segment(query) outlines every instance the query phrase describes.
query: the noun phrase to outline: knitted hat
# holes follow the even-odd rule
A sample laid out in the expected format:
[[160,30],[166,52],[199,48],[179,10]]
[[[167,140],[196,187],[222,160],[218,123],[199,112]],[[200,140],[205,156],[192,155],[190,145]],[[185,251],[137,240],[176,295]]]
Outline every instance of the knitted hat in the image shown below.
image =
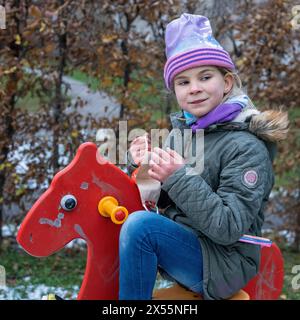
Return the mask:
[[230,70],[234,70],[235,67],[228,52],[223,49],[222,47],[213,36],[211,26],[209,20],[203,16],[184,13],[179,18],[174,20],[167,25],[165,36],[167,63],[166,61],[164,70],[164,77],[167,88],[170,89],[174,78],[178,73],[188,69],[205,65],[208,65],[224,67]]

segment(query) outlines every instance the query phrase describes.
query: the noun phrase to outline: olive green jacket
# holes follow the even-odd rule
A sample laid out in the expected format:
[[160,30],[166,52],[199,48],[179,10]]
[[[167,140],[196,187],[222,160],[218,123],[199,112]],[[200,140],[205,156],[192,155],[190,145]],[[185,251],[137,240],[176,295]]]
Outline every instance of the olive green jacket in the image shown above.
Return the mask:
[[[283,117],[280,112],[269,114],[262,113],[248,118],[241,122],[233,122],[211,126],[204,131],[204,164],[203,171],[198,174],[187,174],[187,168],[193,165],[186,165],[173,173],[163,184],[159,206],[166,208],[163,214],[167,217],[194,230],[198,235],[203,255],[203,287],[205,299],[221,299],[228,298],[246,285],[258,272],[260,261],[260,246],[237,241],[244,234],[260,236],[264,218],[264,212],[274,181],[272,162],[276,152],[276,146],[275,141],[283,139],[287,131],[288,121],[282,124]],[[182,131],[188,128],[180,112],[171,115],[172,126]],[[195,146],[196,134],[191,137]]]

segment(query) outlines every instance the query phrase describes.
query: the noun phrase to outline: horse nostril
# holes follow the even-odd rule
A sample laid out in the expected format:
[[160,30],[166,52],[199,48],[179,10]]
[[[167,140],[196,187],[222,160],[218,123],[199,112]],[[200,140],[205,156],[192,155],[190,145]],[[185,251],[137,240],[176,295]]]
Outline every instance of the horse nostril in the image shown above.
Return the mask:
[[61,203],[60,204],[63,209],[67,211],[71,211],[72,210],[76,207],[77,203],[77,202],[76,198],[72,195],[66,195],[61,199]]

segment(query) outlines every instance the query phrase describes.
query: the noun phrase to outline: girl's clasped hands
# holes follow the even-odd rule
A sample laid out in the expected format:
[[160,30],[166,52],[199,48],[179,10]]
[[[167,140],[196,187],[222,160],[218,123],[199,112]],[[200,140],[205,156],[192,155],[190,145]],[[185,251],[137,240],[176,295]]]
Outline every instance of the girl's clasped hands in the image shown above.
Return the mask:
[[173,150],[169,148],[164,149],[156,147],[152,150],[151,147],[151,143],[149,135],[145,134],[134,139],[131,143],[129,150],[131,154],[132,158],[136,165],[141,166],[139,165],[148,164],[149,166],[148,173],[150,177],[159,181],[162,182],[166,181],[168,177],[174,173],[177,170],[184,166],[185,162],[184,158],[179,154]]

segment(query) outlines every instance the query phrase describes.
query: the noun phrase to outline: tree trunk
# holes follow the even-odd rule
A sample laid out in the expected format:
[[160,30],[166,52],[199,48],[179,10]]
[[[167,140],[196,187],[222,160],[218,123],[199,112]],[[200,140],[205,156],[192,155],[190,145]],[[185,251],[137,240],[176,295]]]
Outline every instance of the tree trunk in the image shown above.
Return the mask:
[[[128,84],[130,79],[131,68],[130,64],[128,57],[128,46],[126,41],[124,40],[122,40],[121,45],[122,52],[126,62],[124,69],[123,78],[123,96],[125,96],[128,88]],[[127,110],[127,106],[126,103],[122,102],[121,106],[120,115],[120,119],[123,119],[124,115],[125,114]]]
[[[9,151],[9,145],[13,145],[13,137],[14,133],[12,113],[15,108],[15,94],[13,94],[10,99],[9,106],[4,106],[6,114],[4,115],[5,121],[2,122],[5,127],[4,133],[5,137],[2,137],[7,141],[1,151],[1,163],[5,163],[7,159]],[[4,167],[2,171],[0,171],[0,193],[2,200],[0,203],[0,247],[1,249],[3,238],[2,230],[3,222],[3,205],[5,197],[4,190],[8,168]],[[10,87],[10,83],[16,83],[17,79],[15,73],[13,73],[10,78],[6,87]]]
[[[58,35],[58,46],[59,62],[57,68],[58,73],[58,77],[55,81],[55,95],[53,109],[54,124],[53,137],[53,150],[52,165],[55,175],[59,168],[59,137],[61,133],[60,126],[61,128],[62,114],[64,107],[64,97],[62,94],[62,88],[64,71],[66,64],[67,40],[67,35],[64,31],[64,33]],[[66,24],[64,20],[65,27],[66,30]]]
[[[13,138],[14,132],[13,121],[13,117],[12,115],[15,110],[17,85],[18,79],[15,72],[11,74],[9,79],[6,85],[6,92],[11,92],[9,91],[14,90],[11,95],[7,106],[5,101],[4,104],[4,114],[0,115],[4,118],[3,124],[5,127],[3,140],[6,140],[4,147],[2,148],[0,157],[2,163],[6,162],[9,151],[9,146],[13,146]],[[0,193],[2,200],[0,203],[0,250],[2,245],[3,239],[2,229],[3,223],[3,205],[5,196],[4,192],[4,188],[6,180],[7,172],[7,168],[3,168],[3,169],[0,173]],[[21,50],[21,46],[14,43],[16,42],[11,42],[10,47],[12,52],[12,56],[20,60]],[[16,29],[19,35],[20,33],[20,23],[19,15],[15,13],[14,19],[16,25]],[[17,0],[13,3],[12,7],[16,8],[20,8],[20,2],[21,1]]]

